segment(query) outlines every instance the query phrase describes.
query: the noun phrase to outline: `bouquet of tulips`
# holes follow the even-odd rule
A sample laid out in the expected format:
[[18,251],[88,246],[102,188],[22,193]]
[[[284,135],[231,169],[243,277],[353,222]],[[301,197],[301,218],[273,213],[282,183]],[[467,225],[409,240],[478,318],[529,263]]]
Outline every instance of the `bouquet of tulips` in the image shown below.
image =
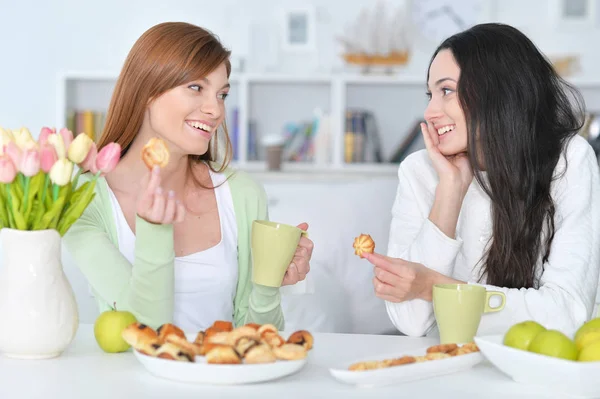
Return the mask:
[[[9,228],[21,230],[36,230],[55,229],[63,237],[70,227],[82,214],[94,197],[94,190],[97,179],[115,168],[120,159],[121,147],[113,142],[98,151],[95,143],[87,134],[81,133],[74,137],[72,132],[65,128],[58,131],[45,127],[41,130],[38,140],[34,140],[27,127],[12,131],[0,127],[0,228]],[[82,185],[77,185],[80,174],[89,172],[94,176]]]

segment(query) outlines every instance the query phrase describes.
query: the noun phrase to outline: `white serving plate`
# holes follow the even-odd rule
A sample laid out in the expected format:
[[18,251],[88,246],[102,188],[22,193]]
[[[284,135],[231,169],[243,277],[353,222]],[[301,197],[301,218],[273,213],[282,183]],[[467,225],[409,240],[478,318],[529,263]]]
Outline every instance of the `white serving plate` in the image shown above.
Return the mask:
[[148,372],[159,377],[182,382],[221,385],[230,385],[254,383],[269,381],[293,374],[303,368],[307,362],[307,358],[294,361],[278,361],[266,364],[251,364],[228,365],[208,364],[203,356],[196,356],[195,363],[163,359],[142,354],[134,350],[135,356]]
[[462,371],[471,368],[483,360],[482,354],[478,352],[453,357],[449,358],[408,364],[381,369],[362,371],[351,371],[347,368],[352,364],[363,361],[370,361],[397,358],[404,356],[424,356],[428,347],[407,350],[397,353],[387,353],[379,355],[365,357],[349,362],[345,362],[329,370],[332,376],[339,381],[345,383],[360,386],[380,386],[389,385],[424,379]]
[[[278,360],[274,363],[258,364],[243,364],[231,365],[209,364],[204,356],[195,356],[195,362],[176,361],[149,356],[133,350],[134,355],[147,371],[156,376],[176,381],[192,383],[218,385],[234,385],[256,383],[274,380],[296,373],[306,365],[308,357],[302,360],[290,361]],[[187,339],[192,342],[196,335],[187,333]]]
[[503,335],[490,335],[488,336],[475,337],[475,341],[484,356],[497,368],[518,383],[537,385],[552,389],[555,392],[575,397],[590,398],[600,398],[600,362],[579,362],[555,358],[547,356],[516,349],[503,345]]

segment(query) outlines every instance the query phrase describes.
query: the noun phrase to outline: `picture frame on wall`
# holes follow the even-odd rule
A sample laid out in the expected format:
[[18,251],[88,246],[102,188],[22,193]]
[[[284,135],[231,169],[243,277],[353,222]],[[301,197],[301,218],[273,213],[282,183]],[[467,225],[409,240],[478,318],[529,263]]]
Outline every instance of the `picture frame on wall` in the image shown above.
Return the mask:
[[282,15],[282,37],[281,44],[282,50],[286,52],[299,53],[314,52],[316,49],[316,11],[313,6],[305,6],[290,8],[283,10]]
[[558,28],[579,28],[592,27],[596,24],[597,18],[596,14],[600,11],[598,8],[598,0],[557,0],[554,12],[554,21]]

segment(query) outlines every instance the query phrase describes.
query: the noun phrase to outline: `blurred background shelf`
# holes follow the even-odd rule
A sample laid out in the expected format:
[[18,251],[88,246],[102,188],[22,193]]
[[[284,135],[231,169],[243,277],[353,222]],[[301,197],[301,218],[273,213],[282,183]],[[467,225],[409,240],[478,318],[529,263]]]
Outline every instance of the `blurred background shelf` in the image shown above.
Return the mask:
[[[233,73],[230,80],[232,86],[226,102],[226,122],[234,150],[234,165],[238,168],[264,177],[271,176],[307,179],[326,176],[344,179],[350,176],[382,176],[395,177],[398,165],[407,155],[424,147],[418,126],[427,103],[425,92],[425,76],[409,75],[393,75],[321,74]],[[101,133],[105,116],[118,74],[114,71],[71,71],[58,76],[56,126],[66,125],[77,132],[86,131],[97,139]],[[269,174],[266,169],[265,152],[260,142],[266,135],[285,135],[286,146],[282,171]],[[600,80],[576,78],[568,81],[581,90],[589,109],[600,109]]]

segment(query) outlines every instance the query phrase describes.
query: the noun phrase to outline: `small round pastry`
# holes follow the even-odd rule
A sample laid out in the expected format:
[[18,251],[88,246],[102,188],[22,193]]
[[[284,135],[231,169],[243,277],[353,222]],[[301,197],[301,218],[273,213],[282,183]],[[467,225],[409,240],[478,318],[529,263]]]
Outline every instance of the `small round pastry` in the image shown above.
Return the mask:
[[245,363],[250,364],[255,364],[274,363],[277,359],[271,348],[265,344],[260,344],[253,347],[249,349],[245,355],[244,359]]
[[431,353],[427,353],[424,357],[428,360],[437,360],[441,359],[450,358],[451,356],[450,354],[441,352],[435,352]]
[[298,360],[306,358],[307,354],[307,350],[302,346],[294,344],[285,344],[279,347],[273,347],[272,350],[276,357],[281,360]]
[[158,338],[163,342],[165,342],[167,337],[168,336],[172,334],[176,335],[184,339],[186,339],[185,333],[178,327],[172,324],[168,323],[160,326],[157,330]]
[[452,344],[442,344],[428,347],[426,350],[426,353],[449,353],[457,349],[458,345],[454,343],[450,343]]
[[207,363],[212,364],[241,364],[241,359],[239,355],[233,347],[227,346],[217,346],[210,350],[206,355]]
[[135,347],[138,342],[143,339],[157,339],[157,333],[151,328],[144,324],[137,322],[139,323],[134,323],[125,328],[122,332],[122,337],[127,343],[133,347]]
[[300,330],[295,332],[288,338],[287,343],[301,345],[307,350],[311,350],[313,346],[314,339],[310,332],[304,330]]
[[156,357],[171,360],[191,362],[194,362],[195,358],[194,354],[189,352],[175,344],[167,342],[160,346],[156,352]]
[[355,254],[362,258],[364,253],[374,253],[375,244],[371,236],[367,234],[361,234],[360,236],[356,237],[353,244],[353,248],[355,249]]
[[151,138],[142,149],[141,157],[143,161],[149,169],[153,169],[153,167],[157,165],[162,168],[168,164],[170,155],[166,145],[162,139],[158,138]]
[[412,356],[404,356],[399,358],[391,359],[389,363],[389,367],[399,366],[402,365],[407,364],[411,364],[416,362],[416,358]]
[[351,371],[361,371],[374,370],[384,368],[386,367],[383,361],[364,361],[362,362],[355,363],[349,366],[348,370]]

